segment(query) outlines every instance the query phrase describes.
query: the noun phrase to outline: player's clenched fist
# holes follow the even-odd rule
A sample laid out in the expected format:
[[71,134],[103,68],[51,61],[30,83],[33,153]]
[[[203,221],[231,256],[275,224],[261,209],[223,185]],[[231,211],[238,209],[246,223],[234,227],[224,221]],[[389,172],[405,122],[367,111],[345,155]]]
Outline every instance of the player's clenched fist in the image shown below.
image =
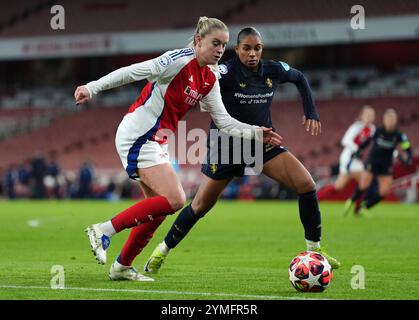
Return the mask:
[[89,92],[85,86],[80,86],[76,88],[74,95],[76,103],[76,105],[82,104],[86,102],[91,99],[90,93]]

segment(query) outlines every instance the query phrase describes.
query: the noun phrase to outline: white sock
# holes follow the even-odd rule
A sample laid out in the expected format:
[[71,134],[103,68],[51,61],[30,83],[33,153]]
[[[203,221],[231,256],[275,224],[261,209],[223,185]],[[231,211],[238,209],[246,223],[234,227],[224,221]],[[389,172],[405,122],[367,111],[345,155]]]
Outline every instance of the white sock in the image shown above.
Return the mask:
[[116,260],[114,263],[114,269],[117,271],[121,271],[129,268],[129,266],[125,266],[121,264]]
[[167,246],[165,242],[163,241],[160,245],[160,252],[164,254],[164,255],[168,255],[171,249]]
[[316,242],[308,240],[306,240],[307,250],[310,251],[314,251],[320,247],[320,242]]
[[99,227],[99,228],[106,236],[111,237],[116,233],[116,231],[113,226],[111,222],[111,220],[105,222],[100,224]]

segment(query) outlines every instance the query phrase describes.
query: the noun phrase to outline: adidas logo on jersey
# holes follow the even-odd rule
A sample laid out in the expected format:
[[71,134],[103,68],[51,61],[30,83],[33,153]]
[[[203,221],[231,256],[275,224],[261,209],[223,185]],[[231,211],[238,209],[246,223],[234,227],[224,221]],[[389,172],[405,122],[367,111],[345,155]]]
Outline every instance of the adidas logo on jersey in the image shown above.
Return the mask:
[[193,76],[191,75],[188,80],[191,82],[193,82]]

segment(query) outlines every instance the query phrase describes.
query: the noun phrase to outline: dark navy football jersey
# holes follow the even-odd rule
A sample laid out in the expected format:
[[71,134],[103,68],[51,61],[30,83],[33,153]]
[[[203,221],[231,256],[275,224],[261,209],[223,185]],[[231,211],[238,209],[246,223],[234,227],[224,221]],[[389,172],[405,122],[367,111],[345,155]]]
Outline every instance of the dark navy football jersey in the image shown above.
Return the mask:
[[[219,81],[220,83],[222,99],[229,114],[233,117],[242,122],[254,125],[269,127],[273,127],[271,118],[270,109],[276,89],[280,83],[290,82],[295,84],[300,93],[302,100],[304,113],[308,119],[314,119],[319,120],[311,90],[306,78],[301,72],[291,67],[286,63],[269,60],[260,60],[258,72],[253,72],[246,68],[240,61],[238,57],[228,60],[219,66],[219,70],[221,77]],[[211,128],[216,128],[215,124],[211,121]]]
[[368,162],[375,164],[379,164],[385,166],[391,166],[393,161],[393,153],[396,148],[399,144],[408,143],[407,136],[399,130],[397,129],[394,131],[386,131],[384,127],[379,127],[372,138],[372,140],[374,143],[371,150],[368,158]]

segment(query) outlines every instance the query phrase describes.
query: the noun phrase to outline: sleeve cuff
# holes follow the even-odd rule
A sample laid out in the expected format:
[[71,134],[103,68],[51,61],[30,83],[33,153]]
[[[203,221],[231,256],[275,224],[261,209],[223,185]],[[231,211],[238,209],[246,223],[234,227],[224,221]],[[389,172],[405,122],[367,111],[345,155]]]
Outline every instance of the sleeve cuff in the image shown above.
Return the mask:
[[89,93],[90,97],[90,99],[92,99],[94,95],[94,94],[91,88],[90,89],[88,84],[86,84],[85,87]]

